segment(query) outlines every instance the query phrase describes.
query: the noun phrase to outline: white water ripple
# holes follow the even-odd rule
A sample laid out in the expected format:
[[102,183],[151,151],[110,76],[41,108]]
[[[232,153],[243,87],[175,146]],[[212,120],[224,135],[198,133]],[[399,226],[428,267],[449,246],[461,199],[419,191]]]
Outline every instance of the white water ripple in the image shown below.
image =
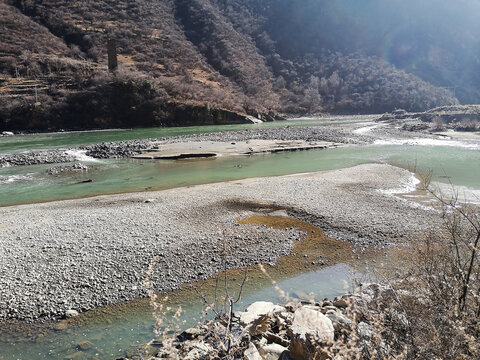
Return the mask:
[[18,175],[1,176],[0,174],[0,184],[8,184],[16,182],[23,182],[33,180],[33,173],[30,174]]
[[375,145],[399,145],[422,146],[444,146],[457,147],[476,150],[480,149],[480,144],[478,143],[460,141],[456,140],[446,139],[422,138],[414,138],[410,139],[381,139],[374,142]]
[[69,150],[65,152],[66,154],[71,156],[74,157],[76,161],[89,162],[100,162],[100,160],[90,156],[86,155],[87,150]]
[[377,128],[381,125],[375,124],[377,125],[373,125],[360,128],[353,130],[353,133],[357,135],[362,135],[366,134],[370,132],[376,128]]
[[411,173],[410,177],[401,183],[398,187],[390,189],[382,189],[378,191],[382,193],[388,195],[403,194],[407,194],[413,192],[417,189],[417,185],[421,182],[420,181],[413,172]]

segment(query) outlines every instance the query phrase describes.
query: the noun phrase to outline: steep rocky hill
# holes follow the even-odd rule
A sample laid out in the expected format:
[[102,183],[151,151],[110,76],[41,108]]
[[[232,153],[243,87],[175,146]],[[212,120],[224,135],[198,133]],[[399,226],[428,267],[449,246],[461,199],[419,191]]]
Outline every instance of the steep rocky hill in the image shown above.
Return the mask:
[[[271,118],[279,113],[298,114],[321,112],[383,112],[401,108],[411,111],[422,111],[435,106],[458,104],[452,92],[439,86],[447,86],[431,68],[421,80],[422,72],[380,56],[374,45],[378,31],[374,26],[366,27],[365,9],[356,9],[352,0],[341,0],[345,6],[339,9],[322,0],[289,1],[283,0],[107,0],[103,1],[33,0],[0,0],[0,130],[40,130],[66,128],[120,127],[225,122],[238,118],[223,109],[239,113]],[[119,69],[113,73],[107,71],[106,43],[109,37],[117,41]],[[448,66],[440,64],[444,75],[450,72]],[[351,22],[355,13],[359,15],[358,21]],[[474,99],[476,93],[472,90],[467,94]],[[370,7],[380,0],[369,0]]]

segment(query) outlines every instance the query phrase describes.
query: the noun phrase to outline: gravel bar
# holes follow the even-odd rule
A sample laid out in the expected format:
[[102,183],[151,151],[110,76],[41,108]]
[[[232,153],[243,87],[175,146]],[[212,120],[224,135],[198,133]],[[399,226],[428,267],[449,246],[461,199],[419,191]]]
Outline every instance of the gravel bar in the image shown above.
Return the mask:
[[81,312],[100,306],[145,296],[146,292],[144,285],[145,273],[154,256],[159,258],[152,279],[158,291],[175,289],[182,283],[211,276],[221,268],[222,240],[226,241],[230,247],[229,266],[234,267],[261,262],[272,263],[280,256],[288,253],[301,234],[293,229],[275,230],[261,226],[240,225],[235,221],[239,217],[254,214],[255,209],[231,204],[254,203],[270,204],[286,209],[290,214],[310,221],[327,230],[327,234],[362,245],[384,245],[401,240],[416,230],[423,230],[435,223],[438,215],[378,190],[397,188],[411,182],[412,174],[405,170],[387,165],[369,164],[346,169],[299,175],[250,179],[152,192],[101,196],[93,198],[6,207],[0,209],[0,321],[15,319],[30,321],[62,318],[69,309]]
[[286,125],[286,127],[265,129],[255,129],[235,131],[225,131],[213,133],[178,136],[161,138],[112,142],[106,142],[98,144],[61,149],[35,150],[10,154],[0,154],[0,167],[71,162],[79,160],[77,156],[79,151],[88,156],[101,159],[110,158],[121,158],[132,157],[156,146],[180,142],[213,141],[232,142],[254,140],[303,140],[309,142],[323,141],[346,144],[369,144],[372,140],[368,137],[353,134],[349,129],[352,125],[293,127]]

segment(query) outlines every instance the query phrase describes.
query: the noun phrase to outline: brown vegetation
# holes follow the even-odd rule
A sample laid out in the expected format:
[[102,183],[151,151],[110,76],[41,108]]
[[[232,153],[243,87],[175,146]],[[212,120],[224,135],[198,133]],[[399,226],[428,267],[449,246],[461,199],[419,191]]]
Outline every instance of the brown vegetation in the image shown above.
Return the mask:
[[[62,0],[1,0],[0,5],[1,22],[4,30],[0,36],[0,130],[36,130],[116,126],[176,125],[168,119],[172,114],[165,110],[165,103],[177,103],[226,109],[245,114],[270,113],[313,113],[321,111],[354,112],[381,112],[400,107],[413,111],[456,102],[449,92],[435,87],[415,76],[396,69],[387,63],[361,53],[329,51],[327,45],[317,44],[315,53],[288,54],[283,51],[275,29],[271,28],[269,14],[261,10],[262,3],[251,2],[202,0],[186,1],[132,1],[128,0],[93,2],[84,0],[73,2]],[[116,39],[120,67],[116,74],[108,76],[106,66],[106,42],[108,37]],[[130,109],[117,105],[130,104]]]
[[[390,346],[404,352],[404,358],[410,359],[478,359],[480,355],[480,259],[479,251],[480,239],[480,213],[477,206],[459,203],[456,197],[446,200],[428,187],[428,191],[436,197],[443,211],[443,222],[434,230],[412,240],[404,252],[404,259],[400,261],[393,277],[389,276],[390,295],[379,300],[377,309],[372,313],[377,325],[379,337],[382,342],[388,342]],[[379,351],[381,345],[378,341],[374,347]]]

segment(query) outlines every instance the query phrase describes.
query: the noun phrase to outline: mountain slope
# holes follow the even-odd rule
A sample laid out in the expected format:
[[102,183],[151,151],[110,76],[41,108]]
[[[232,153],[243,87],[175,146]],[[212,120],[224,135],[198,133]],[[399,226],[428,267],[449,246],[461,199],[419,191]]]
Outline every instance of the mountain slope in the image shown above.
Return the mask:
[[[2,35],[0,49],[0,129],[41,129],[163,125],[183,125],[185,121],[177,121],[180,110],[183,114],[180,118],[213,116],[209,109],[220,108],[243,114],[308,113],[323,111],[350,112],[384,112],[400,107],[410,111],[418,111],[437,106],[457,103],[451,92],[436,87],[414,75],[394,67],[386,60],[358,48],[349,43],[350,34],[339,34],[340,19],[321,26],[321,19],[342,13],[324,1],[248,0],[108,0],[99,2],[56,0],[0,0]],[[120,67],[115,73],[108,73],[106,65],[106,38],[116,38]]]

